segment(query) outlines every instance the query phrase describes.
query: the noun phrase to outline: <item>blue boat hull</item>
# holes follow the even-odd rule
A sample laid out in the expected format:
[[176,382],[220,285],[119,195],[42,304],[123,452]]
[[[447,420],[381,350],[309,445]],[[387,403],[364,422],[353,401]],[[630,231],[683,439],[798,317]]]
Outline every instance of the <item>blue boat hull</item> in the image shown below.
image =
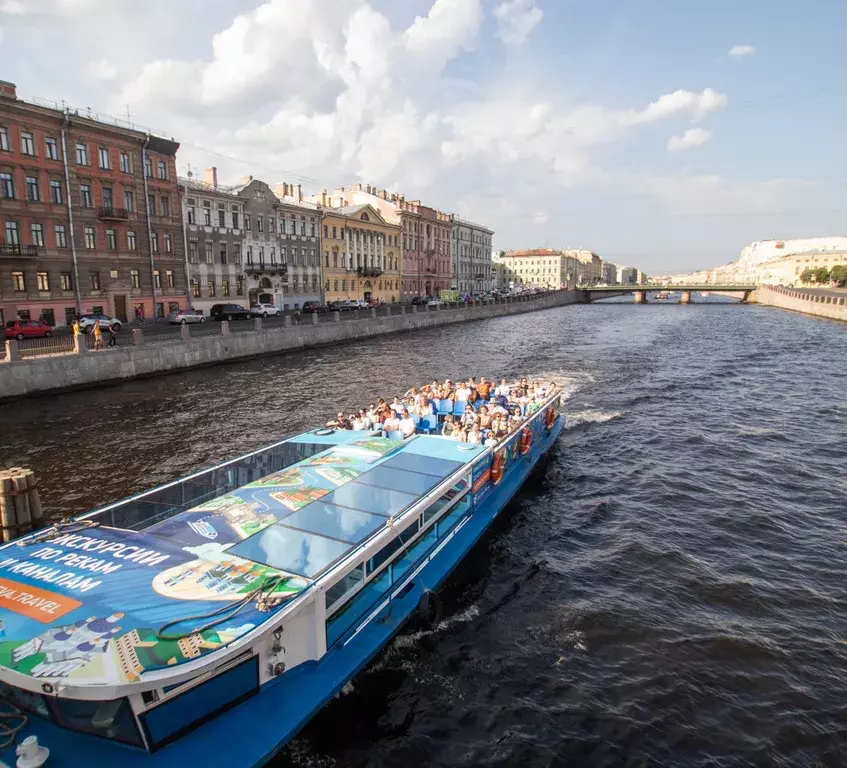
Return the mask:
[[[119,766],[123,768],[185,768],[190,765],[217,766],[261,766],[268,762],[299,732],[304,725],[383,649],[417,610],[425,589],[433,590],[445,581],[549,452],[564,428],[564,415],[559,415],[550,430],[539,430],[527,454],[510,461],[503,479],[461,517],[449,534],[426,553],[422,552],[417,566],[390,588],[384,597],[331,646],[321,660],[299,665],[262,686],[258,693],[152,754],[103,739],[69,731],[33,717],[17,741],[34,733],[51,750],[50,765],[54,768],[77,768],[81,766]],[[8,762],[12,754],[0,755]]]

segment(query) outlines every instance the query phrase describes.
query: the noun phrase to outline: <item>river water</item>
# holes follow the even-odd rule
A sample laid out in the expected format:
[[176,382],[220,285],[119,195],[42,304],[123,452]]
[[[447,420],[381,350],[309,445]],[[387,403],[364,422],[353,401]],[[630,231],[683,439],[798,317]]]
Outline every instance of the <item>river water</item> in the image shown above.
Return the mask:
[[847,468],[847,334],[842,324],[760,307],[729,304],[643,306],[608,301],[389,337],[0,406],[0,466],[29,465],[37,472],[45,506],[55,515],[77,513],[324,421],[335,413],[434,378],[468,375],[556,377],[569,391],[567,429],[545,476],[526,487],[442,591],[446,619],[432,632],[410,628],[308,726],[277,763],[298,766],[837,766],[847,764],[847,603],[845,572]]

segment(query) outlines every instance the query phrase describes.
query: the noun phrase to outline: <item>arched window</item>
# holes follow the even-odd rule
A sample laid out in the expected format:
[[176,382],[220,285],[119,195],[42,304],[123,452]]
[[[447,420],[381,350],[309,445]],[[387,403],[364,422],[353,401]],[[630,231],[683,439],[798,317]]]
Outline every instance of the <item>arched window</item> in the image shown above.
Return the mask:
[[369,220],[368,214],[363,212],[360,217],[361,220],[365,221],[369,221],[370,219]]

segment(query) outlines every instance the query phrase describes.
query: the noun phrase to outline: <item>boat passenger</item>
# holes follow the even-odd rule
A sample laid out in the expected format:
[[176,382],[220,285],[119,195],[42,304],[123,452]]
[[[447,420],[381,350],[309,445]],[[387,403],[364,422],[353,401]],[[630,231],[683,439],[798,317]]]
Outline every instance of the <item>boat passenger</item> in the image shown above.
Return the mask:
[[443,423],[441,431],[442,436],[448,437],[452,437],[454,426],[454,418],[452,414],[447,414]]
[[399,430],[403,436],[403,439],[408,439],[415,434],[416,426],[414,421],[411,417],[408,410],[404,409],[402,412],[402,417],[399,423]]
[[467,401],[471,398],[472,392],[465,382],[460,382],[457,387],[455,393],[456,399],[462,401]]
[[503,397],[508,398],[511,391],[511,389],[506,378],[502,378],[501,383],[495,390],[495,394]]
[[478,423],[474,423],[473,425],[467,433],[467,443],[477,444],[477,445],[482,443],[483,437],[481,433],[480,428]]
[[468,430],[476,422],[478,417],[472,405],[468,404],[465,408],[464,414],[462,415],[461,420],[462,426]]
[[434,409],[432,404],[425,395],[421,400],[418,406],[418,414],[423,417],[434,414]]
[[482,430],[487,430],[491,427],[492,417],[489,411],[488,406],[482,405],[479,412],[479,425]]
[[481,399],[487,401],[489,398],[491,387],[490,383],[487,380],[485,376],[481,377],[480,382],[477,386],[477,391]]
[[397,416],[395,411],[391,411],[389,415],[382,424],[383,433],[386,435],[391,432],[399,431],[400,427],[400,420]]
[[402,413],[402,411],[405,406],[401,401],[399,397],[395,396],[390,406],[391,410],[395,411],[397,413]]

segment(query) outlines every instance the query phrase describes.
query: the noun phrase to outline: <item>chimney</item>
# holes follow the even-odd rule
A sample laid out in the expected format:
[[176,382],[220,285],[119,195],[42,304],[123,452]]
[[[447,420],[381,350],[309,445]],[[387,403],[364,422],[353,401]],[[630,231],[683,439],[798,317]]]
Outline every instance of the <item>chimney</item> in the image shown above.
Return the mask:
[[16,84],[6,81],[0,80],[0,97],[8,98],[14,100],[17,98],[16,93]]
[[[295,198],[297,202],[302,202],[302,186],[303,185],[300,184],[296,185],[296,193]],[[294,194],[293,191],[293,184],[292,187],[292,195]]]
[[204,174],[203,181],[214,189],[218,188],[217,168],[214,167],[204,169]]
[[323,189],[320,196],[320,201],[322,206],[326,208],[327,202],[327,190]]
[[244,176],[239,179],[240,183],[246,185],[253,181],[253,177],[251,176]]

